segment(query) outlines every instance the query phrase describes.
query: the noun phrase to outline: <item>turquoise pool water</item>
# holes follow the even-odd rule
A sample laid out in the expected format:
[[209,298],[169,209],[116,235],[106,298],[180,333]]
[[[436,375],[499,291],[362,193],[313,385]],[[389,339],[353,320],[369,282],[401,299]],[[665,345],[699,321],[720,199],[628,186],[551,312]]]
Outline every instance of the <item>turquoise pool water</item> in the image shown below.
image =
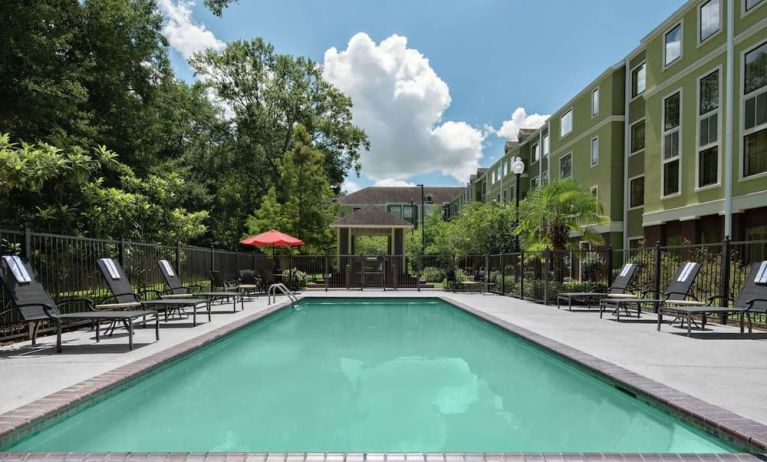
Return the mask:
[[728,452],[734,450],[719,440],[625,394],[556,357],[451,305],[435,300],[316,299],[302,301],[300,310],[285,309],[193,354],[7,448],[22,451],[140,451],[431,452]]

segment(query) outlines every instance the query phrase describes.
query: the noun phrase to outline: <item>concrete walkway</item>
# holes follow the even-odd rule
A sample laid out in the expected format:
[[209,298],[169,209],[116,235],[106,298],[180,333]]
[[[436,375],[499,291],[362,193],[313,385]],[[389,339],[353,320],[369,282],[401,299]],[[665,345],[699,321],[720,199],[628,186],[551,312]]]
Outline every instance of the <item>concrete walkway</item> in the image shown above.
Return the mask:
[[[701,399],[767,425],[767,399],[764,394],[767,377],[767,334],[761,331],[742,339],[735,328],[714,326],[691,338],[684,337],[683,330],[665,325],[662,332],[657,332],[653,318],[618,322],[608,319],[599,319],[597,312],[570,312],[501,296],[469,294],[444,294],[440,292],[309,292],[308,296],[327,297],[357,296],[416,297],[441,295],[483,311],[519,326],[613,363]],[[86,379],[163,350],[266,308],[266,298],[262,297],[245,305],[245,311],[231,312],[231,305],[215,306],[212,323],[205,322],[192,329],[189,320],[177,320],[168,325],[161,325],[161,341],[154,342],[153,329],[138,329],[135,336],[136,348],[129,352],[124,334],[102,340],[101,344],[94,344],[94,332],[84,331],[71,332],[64,335],[64,352],[58,355],[52,347],[53,337],[40,338],[41,345],[34,347],[25,342],[0,348],[0,413],[6,412]]]

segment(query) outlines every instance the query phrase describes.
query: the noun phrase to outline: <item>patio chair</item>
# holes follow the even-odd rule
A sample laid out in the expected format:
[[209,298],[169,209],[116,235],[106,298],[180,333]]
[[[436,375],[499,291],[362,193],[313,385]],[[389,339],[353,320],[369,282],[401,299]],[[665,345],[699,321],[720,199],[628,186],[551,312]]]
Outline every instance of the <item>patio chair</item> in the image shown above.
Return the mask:
[[[681,325],[687,324],[687,337],[691,335],[692,324],[694,324],[693,315],[702,315],[701,328],[705,328],[708,314],[740,314],[740,333],[744,335],[744,318],[748,320],[748,332],[752,332],[751,312],[767,313],[767,261],[762,261],[753,265],[736,300],[718,295],[709,298],[706,303],[691,301],[663,306],[659,309],[657,329],[660,331],[664,313],[674,315],[675,319],[671,321],[672,325],[676,320],[681,320]],[[717,299],[727,306],[717,306],[712,303]],[[733,302],[733,306],[729,306],[729,302]]]
[[[192,297],[205,298],[212,301],[220,299],[233,300],[233,311],[236,312],[237,301],[238,295],[241,302],[241,307],[244,311],[244,298],[239,294],[234,292],[208,291],[202,291],[200,285],[193,285],[183,286],[179,277],[168,260],[160,259],[158,263],[164,278],[170,289],[170,293],[163,293],[159,296],[164,299],[187,298]],[[199,288],[200,290],[195,292],[189,290],[193,287]]]
[[622,267],[620,272],[606,292],[597,292],[595,286],[588,292],[575,292],[559,293],[557,296],[557,308],[560,309],[560,301],[567,301],[568,305],[568,310],[572,311],[572,303],[574,299],[586,299],[589,309],[591,309],[591,303],[592,299],[597,297],[602,298],[606,295],[609,297],[614,296],[625,298],[629,295],[626,292],[628,286],[636,272],[638,265],[634,263],[627,263]]
[[263,289],[262,285],[258,279],[255,270],[239,270],[239,278],[238,289],[242,292],[248,295],[258,295],[259,290]]
[[[211,289],[215,291],[225,291],[223,292],[235,291],[235,292],[239,290],[237,280],[232,281],[228,281],[224,279],[220,271],[216,270],[210,270],[209,273],[211,281]],[[233,281],[235,285],[230,285]]]
[[[686,262],[679,266],[675,275],[662,295],[650,290],[643,291],[639,297],[608,297],[600,300],[600,317],[601,319],[606,308],[613,307],[612,314],[616,316],[619,322],[622,309],[629,317],[628,305],[632,305],[636,306],[637,312],[637,317],[641,317],[642,305],[651,303],[659,306],[674,303],[685,303],[690,298],[695,298],[690,292],[701,267],[700,263],[690,262]],[[655,298],[644,298],[650,294],[655,295]]]
[[149,288],[140,293],[135,293],[131,284],[121,265],[110,258],[102,258],[97,261],[103,277],[112,295],[104,299],[102,303],[111,300],[115,302],[103,306],[110,306],[115,308],[128,307],[141,307],[155,311],[159,316],[159,312],[163,312],[167,323],[169,312],[183,310],[187,308],[192,308],[193,320],[193,326],[196,326],[197,310],[203,306],[207,309],[208,321],[211,321],[210,301],[206,299],[189,298],[145,300],[146,293],[155,293],[159,298],[160,292]]
[[[129,349],[133,350],[133,320],[155,313],[150,311],[138,310],[130,310],[108,311],[98,310],[93,300],[83,298],[73,299],[57,304],[53,300],[40,283],[32,276],[33,272],[32,268],[17,256],[3,256],[0,262],[0,278],[6,290],[10,295],[13,305],[18,309],[23,319],[31,325],[31,343],[36,346],[36,339],[40,322],[48,320],[54,323],[56,327],[56,348],[58,353],[62,352],[62,320],[81,320],[90,321],[95,324],[96,336],[96,341],[100,342],[100,321],[121,322],[127,330]],[[70,313],[62,313],[59,308],[78,302],[85,302],[90,310]],[[159,320],[155,321],[155,337],[159,341]]]

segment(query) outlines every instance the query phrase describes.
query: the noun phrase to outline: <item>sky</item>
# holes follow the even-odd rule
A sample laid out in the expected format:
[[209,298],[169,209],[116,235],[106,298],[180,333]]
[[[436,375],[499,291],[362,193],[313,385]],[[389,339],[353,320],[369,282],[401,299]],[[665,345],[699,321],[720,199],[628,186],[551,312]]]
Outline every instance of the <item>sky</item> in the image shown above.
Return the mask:
[[463,185],[477,167],[491,165],[503,152],[504,140],[515,139],[519,128],[535,128],[606,69],[624,58],[650,31],[683,4],[685,0],[240,0],[225,10],[221,18],[212,15],[199,0],[157,0],[165,17],[164,32],[170,41],[172,62],[178,76],[190,82],[195,78],[185,60],[195,52],[208,48],[222,48],[228,42],[260,36],[273,44],[277,52],[306,56],[322,65],[324,77],[352,98],[354,122],[366,131],[371,141],[371,150],[362,154],[362,176],[350,175],[343,187],[349,192],[370,185]]

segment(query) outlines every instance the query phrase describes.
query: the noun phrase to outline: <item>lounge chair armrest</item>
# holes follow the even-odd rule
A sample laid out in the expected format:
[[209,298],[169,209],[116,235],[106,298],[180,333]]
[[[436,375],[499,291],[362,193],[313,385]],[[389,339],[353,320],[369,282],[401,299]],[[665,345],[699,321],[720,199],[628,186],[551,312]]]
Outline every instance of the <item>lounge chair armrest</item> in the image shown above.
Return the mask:
[[146,299],[146,294],[150,293],[154,294],[157,298],[161,298],[164,293],[167,293],[167,291],[161,291],[154,289],[145,289],[141,291],[137,294],[142,298]]
[[763,298],[753,298],[755,299],[751,299],[746,302],[748,306],[748,310],[751,310],[752,307],[755,302],[767,302],[767,299]]
[[640,298],[646,298],[647,295],[652,295],[656,297],[654,298],[659,298],[660,295],[661,294],[653,289],[647,289],[640,292]]
[[60,307],[71,304],[81,302],[85,302],[90,310],[93,311],[97,311],[95,306],[95,302],[91,299],[85,298],[75,298],[77,299],[73,299],[67,300],[57,304],[58,307]]
[[720,300],[728,302],[733,302],[734,304],[735,300],[729,296],[715,295],[710,297],[709,296],[706,300],[706,304],[709,306],[713,306],[712,305],[715,300]]
[[697,299],[693,294],[685,293],[687,292],[683,292],[671,291],[673,292],[669,292],[665,293],[665,297],[667,300],[670,295],[681,295],[685,297],[686,300],[686,298],[690,298],[697,301]]
[[127,293],[121,293],[115,294],[108,296],[101,300],[98,304],[104,304],[106,301],[111,300],[117,301],[117,297],[128,295],[133,296],[136,302],[141,302],[141,298],[140,298],[139,294],[133,292],[129,292]]
[[204,290],[203,289],[202,285],[198,284],[190,284],[183,287],[189,290],[200,292]]
[[15,304],[14,306],[18,308],[38,306],[42,307],[45,313],[50,319],[55,319],[59,317],[52,315],[52,311],[56,308],[52,306],[44,303],[25,303],[23,304]]

